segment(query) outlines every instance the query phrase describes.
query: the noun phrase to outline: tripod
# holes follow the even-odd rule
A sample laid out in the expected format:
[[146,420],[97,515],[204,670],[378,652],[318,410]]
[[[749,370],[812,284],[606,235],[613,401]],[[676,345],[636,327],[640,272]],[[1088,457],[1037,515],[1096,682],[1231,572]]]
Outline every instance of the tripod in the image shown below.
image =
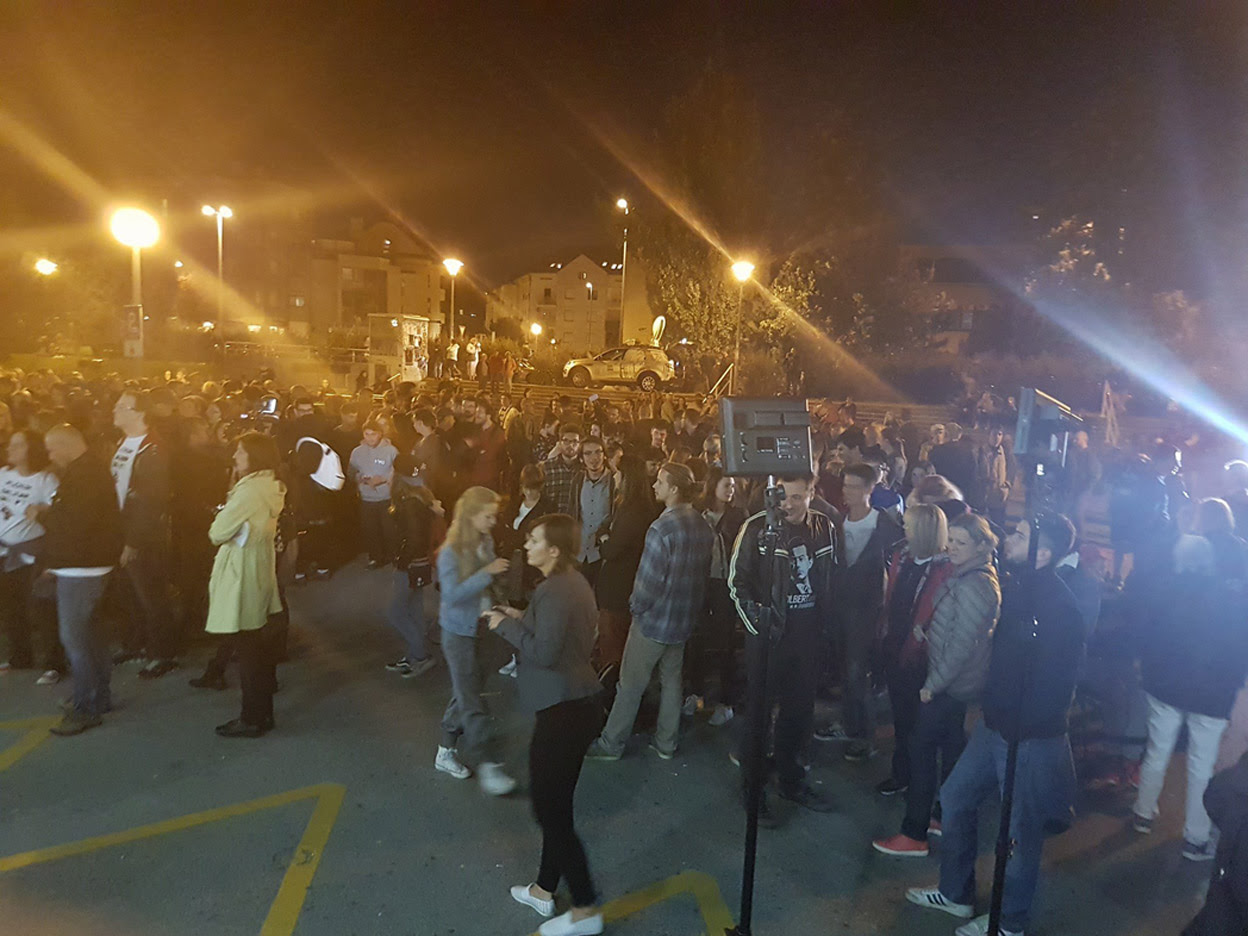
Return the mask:
[[765,498],[766,522],[762,538],[763,556],[759,594],[767,597],[758,607],[757,622],[759,648],[747,703],[750,716],[750,733],[748,738],[745,763],[747,825],[744,852],[740,921],[737,926],[726,931],[725,936],[751,936],[752,916],[759,814],[766,777],[764,771],[764,758],[770,711],[769,670],[771,645],[779,636],[780,630],[776,625],[776,583],[783,581],[776,571],[776,554],[780,531],[780,504],[784,495],[784,489],[776,486],[774,476],[768,476]]

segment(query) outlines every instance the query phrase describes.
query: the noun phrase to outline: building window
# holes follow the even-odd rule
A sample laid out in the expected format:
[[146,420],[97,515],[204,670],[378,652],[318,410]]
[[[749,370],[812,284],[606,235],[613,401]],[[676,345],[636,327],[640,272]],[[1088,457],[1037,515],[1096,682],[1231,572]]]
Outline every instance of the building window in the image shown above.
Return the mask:
[[596,301],[599,297],[597,287],[587,284],[588,288],[586,290],[589,302]]
[[300,295],[292,295],[290,298],[290,305],[294,307],[301,308],[305,306],[306,300],[304,296]]
[[542,303],[549,304],[554,303],[553,295],[553,291],[551,287],[544,287]]
[[341,279],[344,281],[351,281],[355,278],[353,269],[349,267],[341,267]]
[[579,274],[579,278],[583,281],[587,279],[587,274],[586,272],[582,272]]
[[574,300],[576,297],[577,290],[570,288],[565,290],[564,297],[567,300]]

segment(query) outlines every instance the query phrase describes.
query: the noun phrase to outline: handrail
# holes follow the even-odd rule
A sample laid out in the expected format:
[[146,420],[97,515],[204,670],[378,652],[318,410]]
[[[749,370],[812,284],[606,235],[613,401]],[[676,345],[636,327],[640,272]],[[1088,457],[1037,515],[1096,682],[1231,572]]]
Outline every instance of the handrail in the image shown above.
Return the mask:
[[732,374],[736,363],[730,363],[720,377],[703,398],[704,402],[717,398],[720,394],[720,388],[729,378]]

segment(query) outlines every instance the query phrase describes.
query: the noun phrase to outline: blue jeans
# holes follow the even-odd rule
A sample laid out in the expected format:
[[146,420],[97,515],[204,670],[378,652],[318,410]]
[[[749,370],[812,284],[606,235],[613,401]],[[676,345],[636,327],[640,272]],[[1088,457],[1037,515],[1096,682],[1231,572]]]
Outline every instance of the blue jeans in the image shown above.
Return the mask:
[[427,656],[425,637],[424,588],[414,589],[410,587],[407,570],[396,570],[393,575],[392,597],[388,612],[388,619],[391,626],[403,639],[406,645],[406,657],[409,662],[424,660]]
[[[1004,888],[1001,926],[1008,930],[1025,931],[1038,881],[1046,825],[1068,815],[1074,784],[1073,765],[1068,736],[1026,740],[1019,747],[1010,833],[1016,844],[1008,865]],[[941,790],[943,836],[941,846],[940,892],[949,900],[973,906],[976,897],[975,868],[978,846],[978,808],[990,795],[999,795],[1005,772],[1007,741],[998,733],[991,730],[981,721],[975,728],[970,741]]]
[[106,713],[111,707],[110,687],[111,655],[99,621],[95,618],[95,612],[106,587],[109,575],[90,577],[56,577],[56,598],[59,636],[66,652],[73,679],[72,701],[76,711],[84,716],[97,717]]

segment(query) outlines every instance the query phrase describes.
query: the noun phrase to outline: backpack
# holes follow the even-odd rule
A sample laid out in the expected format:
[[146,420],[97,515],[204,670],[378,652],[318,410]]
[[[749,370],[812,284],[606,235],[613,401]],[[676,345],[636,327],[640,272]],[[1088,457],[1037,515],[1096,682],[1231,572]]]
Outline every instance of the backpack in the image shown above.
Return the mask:
[[[332,491],[341,491],[345,483],[345,477],[339,456],[330,446],[312,437],[304,437],[297,442],[296,449],[300,456],[301,464],[311,464],[302,462],[304,451],[315,454],[314,446],[320,449],[320,456],[316,468],[308,471],[312,480],[322,488]],[[305,443],[312,443],[306,450],[304,448]]]

